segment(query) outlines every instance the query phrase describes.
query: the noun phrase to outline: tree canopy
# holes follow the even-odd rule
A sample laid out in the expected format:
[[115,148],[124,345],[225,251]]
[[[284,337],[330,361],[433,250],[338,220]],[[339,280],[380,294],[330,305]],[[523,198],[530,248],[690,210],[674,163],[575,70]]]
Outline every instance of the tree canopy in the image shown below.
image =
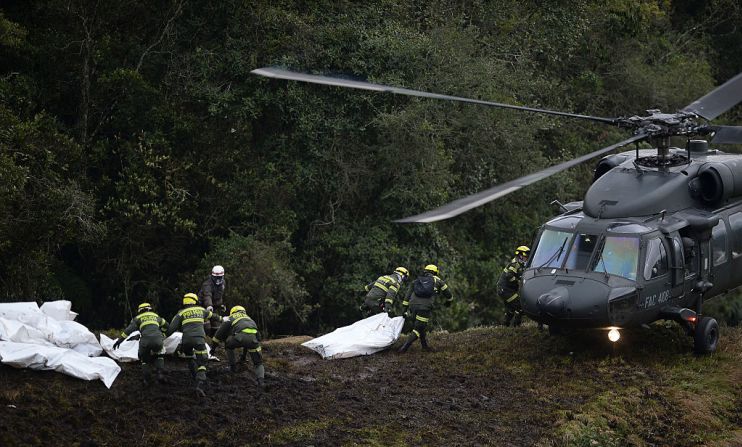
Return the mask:
[[[166,315],[174,313],[184,292],[195,291],[214,263],[227,266],[228,304],[243,304],[272,333],[315,331],[356,319],[363,285],[402,264],[416,273],[427,263],[436,263],[455,293],[456,303],[439,321],[450,329],[493,322],[501,309],[495,293],[496,278],[516,246],[530,242],[538,226],[555,211],[549,202],[581,199],[591,166],[579,167],[445,223],[405,226],[390,222],[623,139],[620,131],[560,118],[258,78],[249,71],[273,64],[305,72],[350,76],[398,86],[509,103],[604,116],[636,114],[650,108],[677,110],[742,69],[742,6],[735,0],[427,1],[221,1],[68,0],[58,1],[10,0],[0,8],[0,290],[3,300],[71,299],[83,322],[99,327],[120,325],[140,299],[153,300]],[[720,118],[739,125],[742,113],[738,107]],[[727,304],[738,320],[742,306]]]

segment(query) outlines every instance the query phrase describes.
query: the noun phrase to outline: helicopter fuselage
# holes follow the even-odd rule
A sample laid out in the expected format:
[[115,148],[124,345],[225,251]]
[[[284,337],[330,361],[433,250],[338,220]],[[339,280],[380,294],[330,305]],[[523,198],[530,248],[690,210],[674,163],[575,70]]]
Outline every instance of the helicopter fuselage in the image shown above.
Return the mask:
[[539,231],[528,266],[523,275],[520,291],[522,310],[534,320],[556,327],[569,328],[622,328],[642,325],[661,319],[683,320],[701,312],[702,301],[742,285],[742,161],[742,157],[708,150],[699,150],[684,159],[681,150],[674,149],[669,152],[676,157],[675,166],[642,167],[646,151],[621,153],[604,158],[598,165],[596,176],[583,201],[567,205],[571,209],[546,223]]

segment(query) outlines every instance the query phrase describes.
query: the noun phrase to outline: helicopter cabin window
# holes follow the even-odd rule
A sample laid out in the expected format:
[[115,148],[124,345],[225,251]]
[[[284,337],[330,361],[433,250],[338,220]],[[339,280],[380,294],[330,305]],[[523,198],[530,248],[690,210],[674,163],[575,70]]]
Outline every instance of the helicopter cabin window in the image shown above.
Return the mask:
[[647,245],[645,265],[644,268],[644,279],[649,280],[664,275],[668,270],[668,258],[666,250],[663,243],[658,237],[650,240]]
[[595,247],[598,238],[596,235],[584,234],[578,234],[575,238],[569,251],[564,267],[567,269],[579,269],[586,270]]
[[712,251],[713,265],[716,266],[722,264],[727,261],[726,240],[726,229],[723,220],[720,220],[718,224],[712,229]]
[[631,280],[636,280],[639,254],[640,240],[638,237],[628,236],[607,236],[599,256],[595,263],[594,271],[599,272],[603,272],[624,277]]
[[742,255],[742,212],[738,212],[729,216],[729,224],[731,229],[732,249],[732,254],[735,258]]
[[545,229],[540,238],[531,262],[531,267],[560,267],[567,251],[569,239],[573,236],[571,233],[549,229]]

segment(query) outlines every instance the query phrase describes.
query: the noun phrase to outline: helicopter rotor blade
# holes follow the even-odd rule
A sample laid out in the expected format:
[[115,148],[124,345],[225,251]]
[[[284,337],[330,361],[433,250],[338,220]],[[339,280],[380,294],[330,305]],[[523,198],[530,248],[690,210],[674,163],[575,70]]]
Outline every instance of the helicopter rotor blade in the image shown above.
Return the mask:
[[742,144],[742,126],[710,126],[715,132],[714,136],[711,141],[711,143],[716,144]]
[[720,86],[698,99],[681,110],[683,112],[692,112],[708,120],[712,120],[742,101],[742,72]]
[[300,81],[310,83],[343,87],[411,96],[446,100],[483,105],[499,108],[511,109],[546,114],[569,117],[605,123],[613,125],[618,125],[617,119],[577,114],[501,103],[433,93],[389,86],[361,81],[356,81],[333,77],[300,73],[272,67],[265,67],[250,71],[251,73],[272,78]]
[[393,221],[399,223],[429,223],[447,219],[458,215],[479,206],[518,190],[524,187],[598,156],[605,154],[623,146],[646,139],[648,135],[642,133],[620,142],[585,155],[508,182],[501,184],[480,192],[461,198],[430,211]]

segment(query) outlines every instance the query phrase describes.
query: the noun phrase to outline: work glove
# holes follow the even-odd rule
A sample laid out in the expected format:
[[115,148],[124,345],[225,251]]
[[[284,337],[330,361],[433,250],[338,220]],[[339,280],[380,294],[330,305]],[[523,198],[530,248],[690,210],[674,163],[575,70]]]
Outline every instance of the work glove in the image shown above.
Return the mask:
[[129,338],[128,339],[128,340],[137,341],[141,339],[141,334],[138,334],[133,336]]
[[223,314],[225,314],[227,310],[226,305],[222,304],[219,307],[219,311]]
[[114,343],[113,345],[113,349],[115,350],[119,348],[124,339],[122,338],[117,338]]
[[403,315],[405,319],[409,319],[411,317],[411,313],[410,313],[409,309],[406,309],[404,313],[403,314]]
[[206,309],[207,311],[212,312],[213,312],[213,306],[207,306]]

